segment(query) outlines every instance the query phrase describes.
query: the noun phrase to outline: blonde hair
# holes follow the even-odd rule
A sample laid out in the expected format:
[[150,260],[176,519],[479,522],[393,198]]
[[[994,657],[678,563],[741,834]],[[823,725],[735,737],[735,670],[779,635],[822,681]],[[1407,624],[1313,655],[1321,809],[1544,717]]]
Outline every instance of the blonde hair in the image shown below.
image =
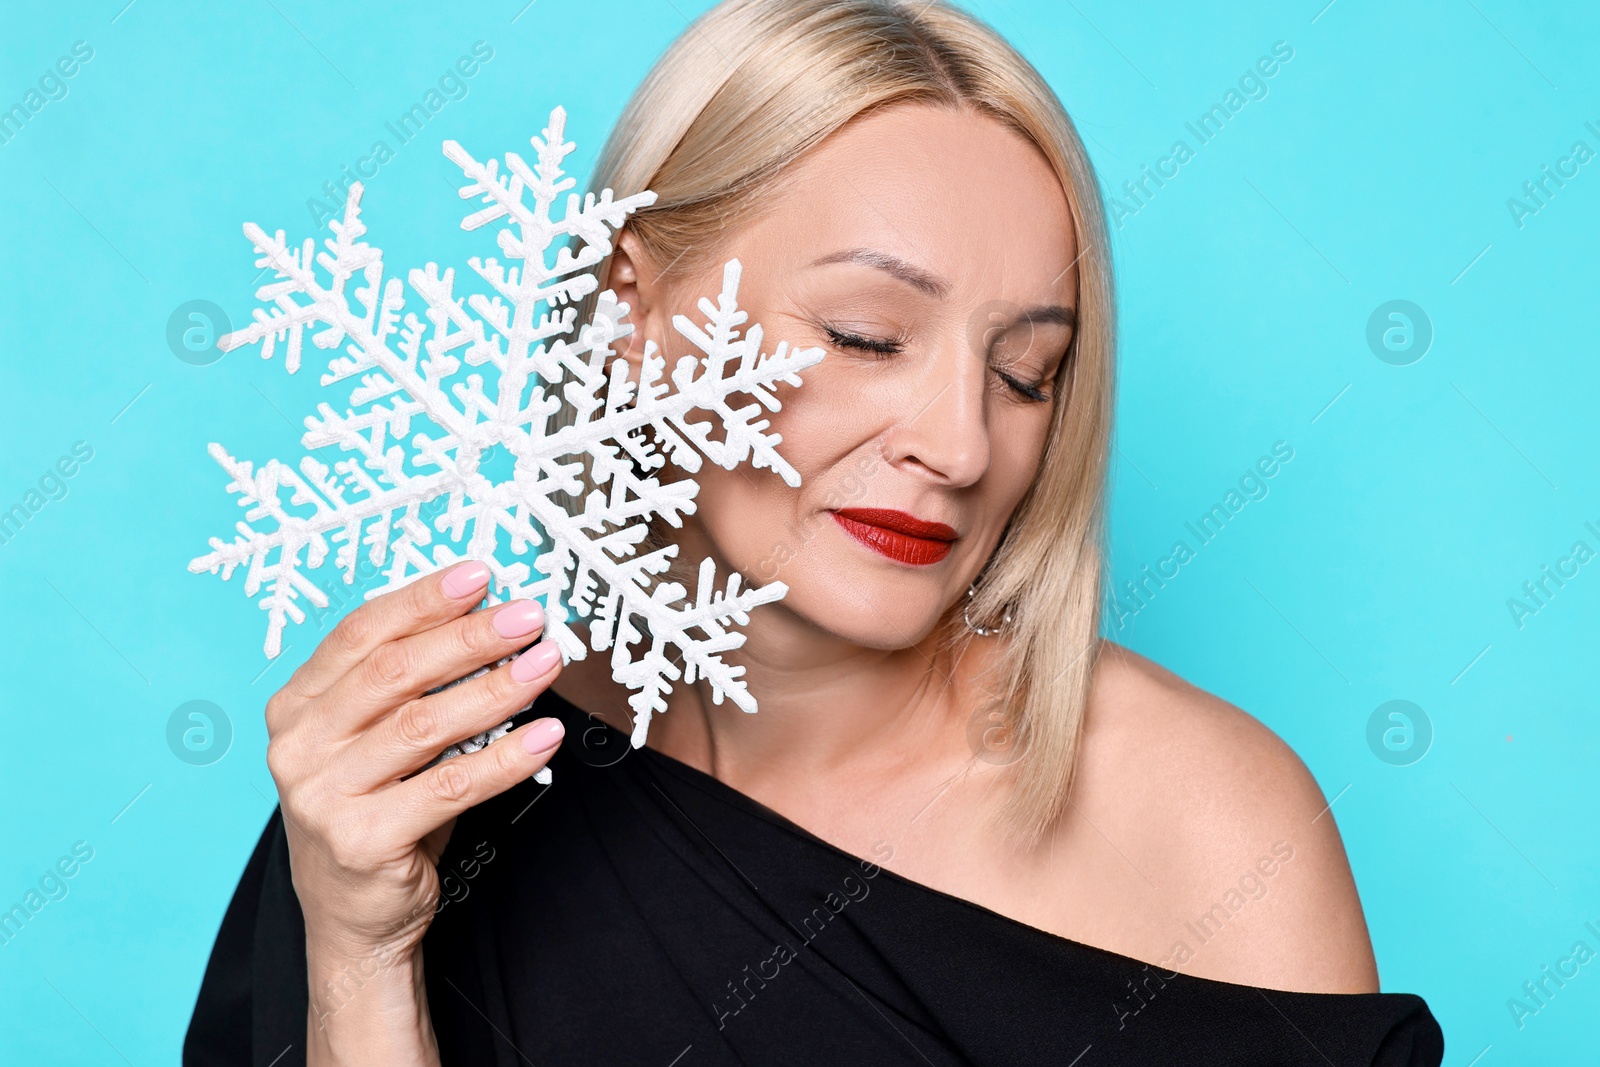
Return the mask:
[[[837,129],[872,109],[908,102],[979,110],[1036,144],[1057,174],[1071,208],[1078,251],[1078,319],[1070,352],[1057,376],[1052,426],[1036,478],[1014,512],[971,600],[952,604],[939,623],[938,648],[958,659],[974,635],[962,622],[965,607],[980,624],[1011,613],[994,652],[1001,687],[989,691],[1015,747],[1011,788],[1000,813],[1003,824],[1034,841],[1063,813],[1068,801],[1097,654],[1104,553],[1104,503],[1113,399],[1114,305],[1108,242],[1099,185],[1072,122],[1046,81],[997,31],[941,0],[725,0],[698,17],[661,56],[633,94],[600,154],[588,187],[624,195],[649,188],[658,198],[626,221],[650,264],[694,275],[716,259],[722,237],[749,223],[768,202],[785,166]],[[599,288],[579,303],[577,322],[587,322],[611,269],[609,254],[595,267]],[[654,528],[641,553],[665,543],[663,531]],[[574,412],[564,403],[556,424],[570,424]]]

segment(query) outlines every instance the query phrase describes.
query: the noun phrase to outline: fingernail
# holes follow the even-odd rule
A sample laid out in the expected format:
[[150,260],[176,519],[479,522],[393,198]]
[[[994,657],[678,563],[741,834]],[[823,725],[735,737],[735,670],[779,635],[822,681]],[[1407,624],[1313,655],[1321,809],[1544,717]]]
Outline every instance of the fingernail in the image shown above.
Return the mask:
[[561,660],[560,649],[552,642],[545,639],[514,660],[511,669],[512,678],[517,682],[526,683],[541,677],[550,671]]
[[481,561],[473,561],[456,566],[447,572],[441,584],[447,595],[456,598],[463,598],[481,590],[486,586],[489,576],[489,567]]
[[564,737],[564,727],[560,720],[553,718],[544,718],[535,722],[522,732],[522,744],[526,751],[534,755],[539,755],[553,748]]
[[511,604],[497,611],[492,618],[493,629],[502,637],[513,638],[525,636],[534,632],[543,625],[544,617],[542,609],[536,601],[526,601]]

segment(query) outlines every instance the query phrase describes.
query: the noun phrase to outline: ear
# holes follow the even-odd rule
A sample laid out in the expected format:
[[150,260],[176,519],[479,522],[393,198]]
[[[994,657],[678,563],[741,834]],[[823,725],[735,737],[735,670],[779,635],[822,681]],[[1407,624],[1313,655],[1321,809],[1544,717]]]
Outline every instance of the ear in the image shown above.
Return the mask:
[[633,326],[633,332],[616,343],[615,348],[619,356],[631,363],[630,378],[637,383],[647,340],[655,340],[658,348],[662,346],[661,318],[665,303],[659,276],[644,253],[639,238],[631,231],[625,228],[619,232],[608,272],[607,287],[613,291],[618,301],[627,304],[629,309],[625,321]]

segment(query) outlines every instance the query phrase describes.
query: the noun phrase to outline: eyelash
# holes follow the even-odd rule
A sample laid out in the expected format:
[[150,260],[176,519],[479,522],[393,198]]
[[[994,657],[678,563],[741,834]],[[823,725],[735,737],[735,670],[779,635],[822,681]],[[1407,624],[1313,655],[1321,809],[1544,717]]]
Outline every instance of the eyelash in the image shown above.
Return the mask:
[[[842,332],[832,327],[824,327],[832,342],[839,347],[856,349],[882,355],[895,354],[904,346],[902,342],[868,338]],[[1042,391],[1039,384],[1023,382],[1000,371],[995,372],[1016,394],[1031,402],[1042,402],[1050,400],[1050,396]]]

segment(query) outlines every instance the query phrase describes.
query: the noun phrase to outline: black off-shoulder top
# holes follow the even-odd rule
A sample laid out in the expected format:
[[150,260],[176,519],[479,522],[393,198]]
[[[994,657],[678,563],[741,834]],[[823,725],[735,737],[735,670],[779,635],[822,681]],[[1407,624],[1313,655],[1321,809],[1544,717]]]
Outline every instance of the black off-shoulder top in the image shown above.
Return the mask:
[[[439,866],[445,894],[422,946],[429,1005],[444,1064],[480,1067],[701,1067],[705,1065],[1064,1065],[1439,1067],[1443,1033],[1424,1001],[1414,994],[1316,994],[1288,992],[1189,977],[1054,935],[913,881],[838,849],[715,778],[650,748],[631,749],[625,736],[548,690],[518,720],[554,714],[568,726],[548,788],[530,780],[461,816]],[[183,1064],[287,1067],[305,1062],[308,997],[303,919],[292,886],[281,812],[272,813],[222,921],[184,1043]],[[327,999],[334,1008],[361,991],[357,972]]]

